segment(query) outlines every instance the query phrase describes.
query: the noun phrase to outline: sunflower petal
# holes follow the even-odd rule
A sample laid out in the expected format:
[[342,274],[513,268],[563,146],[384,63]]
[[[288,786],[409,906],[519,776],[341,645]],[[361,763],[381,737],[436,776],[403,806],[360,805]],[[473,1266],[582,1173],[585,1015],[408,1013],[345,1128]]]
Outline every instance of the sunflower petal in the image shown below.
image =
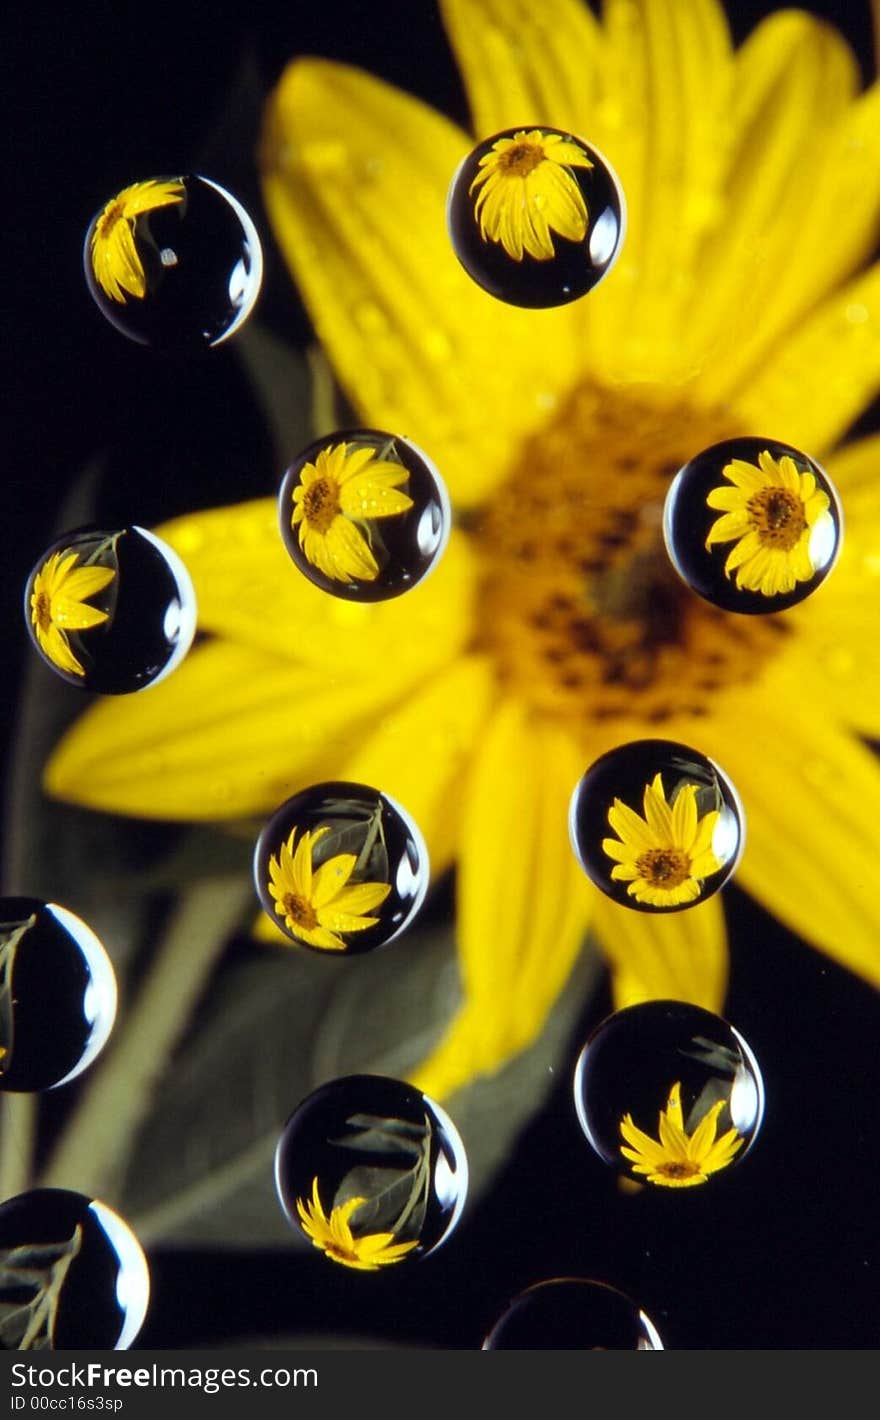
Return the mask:
[[369,679],[326,675],[309,667],[300,667],[231,642],[210,642],[193,650],[172,676],[138,695],[97,702],[64,736],[45,767],[44,784],[50,795],[89,807],[143,817],[208,821],[271,811],[293,792],[322,777],[334,777],[341,756],[363,733],[372,732],[386,708],[402,697],[411,682],[392,662],[382,666],[381,674]]
[[722,1008],[727,984],[728,962],[723,909],[717,895],[684,911],[666,915],[647,914],[620,905],[605,896],[597,906],[595,929],[611,970],[615,1008],[653,999],[671,999],[691,1002],[717,1012]]
[[467,785],[463,814],[457,905],[460,965],[466,1003],[445,1040],[415,1074],[419,1087],[442,1096],[479,1072],[493,1072],[536,1038],[568,977],[583,942],[595,895],[571,852],[566,833],[568,802],[583,767],[573,741],[549,724],[531,721],[519,701],[503,701],[487,725]]
[[378,428],[402,429],[431,455],[458,506],[477,503],[498,483],[523,434],[543,421],[547,398],[565,386],[573,370],[575,318],[566,310],[531,312],[505,306],[478,288],[457,261],[447,234],[445,208],[449,183],[472,143],[463,132],[421,102],[356,69],[323,60],[300,59],[286,69],[268,105],[261,157],[264,200],[274,232],[343,386],[362,415]]
[[487,658],[469,655],[456,661],[398,703],[343,764],[340,777],[356,782],[379,785],[411,814],[425,839],[432,875],[435,879],[450,866],[457,847],[464,771],[472,749],[483,730],[494,694],[493,669]]
[[[839,208],[819,209],[816,205],[817,176],[831,160],[831,135],[847,111],[858,85],[858,69],[851,51],[837,31],[801,10],[787,9],[764,18],[739,49],[730,104],[730,169],[723,197],[724,218],[701,256],[699,276],[699,301],[694,303],[690,339],[705,354],[700,386],[709,402],[716,402],[757,363],[760,356],[793,319],[815,302],[818,281],[824,294],[846,270],[825,281],[822,257],[815,259],[816,245],[821,254],[829,229],[837,225]],[[829,210],[830,220],[805,221],[805,214]],[[814,255],[806,271],[797,256],[801,249]]]
[[[768,675],[759,695],[755,688],[738,714],[712,727],[724,736],[726,765],[748,810],[748,838],[738,877],[744,887],[806,941],[876,986],[880,984],[880,897],[877,892],[877,863],[880,858],[880,765],[875,754],[815,707],[810,716],[785,713],[792,700],[792,689],[784,690],[784,666],[779,675]],[[743,722],[760,726],[760,753],[755,752],[755,740],[742,734]]]

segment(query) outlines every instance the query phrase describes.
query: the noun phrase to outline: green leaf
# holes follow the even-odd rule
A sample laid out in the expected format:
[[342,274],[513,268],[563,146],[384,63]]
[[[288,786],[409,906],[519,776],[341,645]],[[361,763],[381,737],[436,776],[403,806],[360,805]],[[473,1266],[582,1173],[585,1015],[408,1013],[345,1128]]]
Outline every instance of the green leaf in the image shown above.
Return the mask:
[[77,1224],[70,1238],[58,1243],[42,1244],[24,1244],[0,1251],[0,1342],[5,1349],[31,1350],[54,1349],[54,1335],[60,1297],[71,1263],[79,1252],[82,1240],[82,1226]]

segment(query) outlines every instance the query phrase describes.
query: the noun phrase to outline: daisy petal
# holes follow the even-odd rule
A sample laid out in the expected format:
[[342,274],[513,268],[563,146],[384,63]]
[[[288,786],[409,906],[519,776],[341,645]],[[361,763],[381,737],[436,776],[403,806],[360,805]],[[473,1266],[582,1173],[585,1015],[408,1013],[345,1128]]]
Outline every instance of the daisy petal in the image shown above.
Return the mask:
[[291,659],[342,677],[383,673],[392,662],[397,671],[408,665],[413,681],[451,660],[470,635],[476,573],[475,560],[465,538],[454,529],[444,554],[431,574],[404,596],[370,606],[345,601],[319,590],[293,565],[280,540],[275,500],[262,499],[184,516],[155,529],[180,555],[192,577],[198,603],[200,628],[261,649],[276,659]]
[[362,742],[340,769],[342,779],[379,785],[411,814],[425,838],[432,874],[435,879],[450,865],[458,842],[463,775],[472,747],[487,718],[494,693],[492,665],[485,657],[471,656],[461,658],[397,704]]
[[[309,309],[319,318],[320,337],[350,398],[368,422],[380,428],[403,429],[435,459],[452,496],[460,506],[479,502],[500,480],[521,436],[543,420],[546,395],[565,385],[573,368],[575,319],[566,310],[526,312],[489,299],[462,270],[448,239],[445,210],[449,182],[472,143],[462,131],[419,101],[358,70],[323,60],[301,59],[286,68],[268,106],[261,156],[264,198],[274,232]],[[503,364],[496,359],[499,347],[508,352]],[[534,389],[534,399],[523,398],[523,390]]]
[[[801,937],[874,985],[880,985],[880,902],[876,888],[876,866],[880,856],[880,765],[875,754],[816,708],[810,716],[792,716],[782,710],[793,702],[782,678],[769,675],[759,694],[753,689],[746,712],[714,726],[724,747],[728,769],[748,809],[748,839],[738,875],[743,886]],[[760,725],[760,753],[756,754],[753,740],[742,737],[743,714],[749,724]]]
[[461,834],[458,897],[459,956],[466,1003],[445,1040],[415,1074],[420,1088],[443,1096],[476,1073],[493,1072],[537,1037],[580,951],[596,895],[572,855],[566,832],[568,802],[583,767],[575,744],[554,726],[530,719],[519,701],[503,701],[487,724],[467,785]]
[[723,911],[717,895],[682,912],[662,916],[643,913],[618,905],[604,895],[596,907],[596,932],[611,969],[615,1008],[654,999],[673,999],[691,1002],[716,1012],[722,1008],[727,985],[728,961]]
[[86,806],[149,818],[212,820],[266,813],[307,783],[334,776],[340,757],[365,729],[373,730],[387,707],[401,698],[410,684],[391,662],[382,666],[381,674],[368,680],[328,676],[311,668],[297,666],[231,642],[211,642],[194,649],[172,676],[138,695],[97,702],[71,728],[53,752],[43,780],[49,794]]

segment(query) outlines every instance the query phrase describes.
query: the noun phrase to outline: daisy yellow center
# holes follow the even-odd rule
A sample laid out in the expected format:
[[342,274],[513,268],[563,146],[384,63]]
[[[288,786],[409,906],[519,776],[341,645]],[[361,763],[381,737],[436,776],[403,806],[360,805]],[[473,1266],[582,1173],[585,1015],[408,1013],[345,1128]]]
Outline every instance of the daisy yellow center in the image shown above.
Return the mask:
[[788,552],[794,548],[808,526],[803,503],[797,493],[785,488],[767,487],[761,489],[749,498],[746,507],[748,516],[763,546]]
[[314,530],[322,534],[327,532],[335,518],[340,512],[337,485],[329,478],[318,478],[307,487],[303,499],[303,510],[305,519]]
[[124,205],[118,198],[110,202],[102,213],[97,225],[99,238],[105,239],[110,235],[117,222],[121,219],[124,213]]
[[705,716],[719,689],[751,680],[789,631],[781,617],[731,618],[689,590],[674,571],[662,537],[662,514],[666,491],[677,470],[699,450],[739,433],[723,415],[652,403],[650,396],[605,389],[584,381],[541,432],[525,442],[507,480],[472,522],[485,565],[481,640],[493,653],[502,679],[537,708],[562,720],[594,741],[596,725],[634,716],[658,727],[675,716]]
[[690,875],[691,864],[689,856],[675,848],[649,849],[638,857],[636,864],[639,874],[653,886],[673,889],[681,885]]
[[317,915],[312,905],[300,895],[289,893],[282,898],[282,905],[286,917],[296,926],[309,930],[315,929],[318,925]]
[[525,178],[539,166],[545,159],[545,154],[542,146],[533,142],[519,142],[499,153],[496,160],[498,168],[510,175]]
[[343,1264],[356,1263],[361,1259],[355,1246],[349,1248],[335,1240],[328,1240],[324,1244],[324,1250],[327,1256]]

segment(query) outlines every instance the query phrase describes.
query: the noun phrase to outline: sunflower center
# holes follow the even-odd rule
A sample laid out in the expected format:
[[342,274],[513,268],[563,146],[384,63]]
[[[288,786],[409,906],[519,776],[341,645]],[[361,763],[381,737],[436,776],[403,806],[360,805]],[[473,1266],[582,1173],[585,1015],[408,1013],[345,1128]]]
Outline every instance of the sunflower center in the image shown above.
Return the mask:
[[662,538],[662,512],[668,484],[681,466],[703,448],[744,432],[731,426],[730,417],[660,400],[659,394],[606,389],[584,381],[541,432],[525,442],[505,484],[468,524],[478,539],[485,569],[480,640],[494,655],[502,680],[539,710],[564,720],[595,747],[597,725],[612,728],[634,718],[650,727],[707,715],[714,697],[726,687],[751,680],[790,630],[781,616],[739,617],[722,611],[692,593],[675,573]]
[[325,477],[314,480],[305,491],[303,499],[303,510],[305,519],[316,532],[325,534],[340,511],[337,485],[331,480]]
[[522,141],[515,143],[497,156],[498,167],[508,175],[525,178],[539,166],[545,159],[543,148],[537,144]]
[[49,595],[44,591],[40,591],[33,597],[33,613],[35,622],[38,628],[45,632],[49,629],[51,622],[51,603]]
[[311,904],[300,895],[289,893],[282,898],[282,905],[287,919],[296,926],[312,931],[318,924],[316,914]]
[[656,848],[647,851],[637,858],[636,866],[641,877],[654,887],[672,889],[681,885],[690,875],[691,864],[688,856],[679,850],[672,848]]
[[776,487],[769,487],[760,490],[750,497],[746,506],[749,518],[763,546],[787,552],[794,548],[807,526],[803,503],[796,493],[788,489]]
[[701,1173],[701,1169],[696,1163],[689,1161],[666,1161],[656,1165],[656,1172],[665,1177],[673,1179],[681,1179],[695,1177]]

